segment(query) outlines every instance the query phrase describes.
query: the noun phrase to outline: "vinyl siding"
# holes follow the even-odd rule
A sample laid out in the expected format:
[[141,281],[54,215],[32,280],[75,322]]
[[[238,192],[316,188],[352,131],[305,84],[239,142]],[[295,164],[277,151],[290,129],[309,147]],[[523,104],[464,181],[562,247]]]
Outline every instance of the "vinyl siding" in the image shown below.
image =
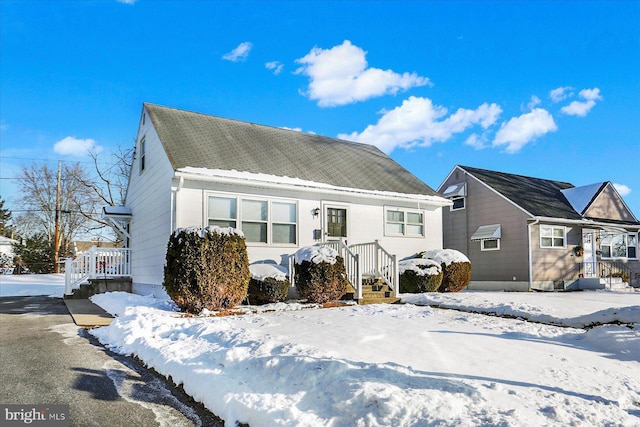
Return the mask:
[[[471,176],[457,169],[440,188],[445,188],[454,183],[467,182],[467,195],[465,203],[465,209],[452,211],[447,208],[443,208],[444,247],[458,250],[466,254],[472,264],[472,282],[524,282],[529,280],[528,265],[528,249],[527,222],[528,214]],[[500,224],[502,231],[500,250],[494,251],[481,251],[481,242],[469,240],[478,227],[492,224]]]
[[[201,227],[208,225],[207,200],[210,195],[233,197],[239,196],[248,198],[290,201],[297,201],[298,211],[297,220],[298,244],[292,245],[256,243],[247,242],[250,262],[272,260],[279,264],[284,264],[288,256],[294,253],[301,247],[318,243],[313,238],[313,230],[318,229],[324,230],[324,214],[327,206],[343,208],[347,209],[347,244],[372,242],[377,239],[388,252],[398,255],[399,259],[426,250],[442,248],[442,220],[441,207],[425,206],[425,202],[385,202],[372,200],[366,197],[342,196],[331,194],[295,192],[287,189],[266,189],[248,185],[219,184],[208,182],[186,180],[181,190],[177,194],[176,227],[196,226]],[[424,215],[425,225],[425,237],[385,236],[385,206],[420,211]],[[321,208],[320,216],[314,217],[312,211],[316,208]]]
[[636,221],[633,215],[618,194],[614,190],[610,183],[599,194],[585,212],[584,216],[591,218],[599,218],[612,220],[629,221]]
[[[132,250],[132,267],[134,288],[139,285],[158,285],[162,284],[167,241],[171,231],[171,181],[173,174],[173,170],[148,117],[143,125],[141,120],[137,141],[136,152],[128,189],[125,205],[131,208],[132,216],[130,227],[130,239],[129,246]],[[140,172],[140,142],[143,136],[146,142],[145,165],[144,171]]]

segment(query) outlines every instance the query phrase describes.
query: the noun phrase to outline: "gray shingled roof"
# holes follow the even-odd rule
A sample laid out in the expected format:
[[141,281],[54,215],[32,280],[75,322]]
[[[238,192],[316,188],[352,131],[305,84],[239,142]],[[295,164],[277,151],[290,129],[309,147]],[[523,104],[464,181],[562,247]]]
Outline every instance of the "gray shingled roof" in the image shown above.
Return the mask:
[[582,219],[581,215],[575,211],[562,192],[563,190],[575,187],[571,183],[536,178],[481,169],[465,166],[458,166],[530,213],[535,216],[570,219]]
[[190,167],[240,171],[295,178],[347,188],[438,196],[436,192],[374,146],[272,127],[196,113],[145,103],[146,108],[174,169]]

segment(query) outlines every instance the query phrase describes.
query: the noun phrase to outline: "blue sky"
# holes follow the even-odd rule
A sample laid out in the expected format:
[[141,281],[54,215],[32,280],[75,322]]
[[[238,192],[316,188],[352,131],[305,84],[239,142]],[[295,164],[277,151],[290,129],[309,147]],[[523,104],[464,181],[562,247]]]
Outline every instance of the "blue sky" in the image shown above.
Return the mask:
[[[8,178],[33,161],[87,161],[86,149],[92,147],[107,154],[117,146],[132,147],[143,101],[218,116],[375,144],[435,190],[456,164],[571,182],[577,186],[612,180],[635,215],[640,218],[640,1],[450,1],[268,1],[246,2],[218,1],[1,1],[0,9],[0,177]],[[11,204],[15,198],[15,179],[1,179],[0,195]]]

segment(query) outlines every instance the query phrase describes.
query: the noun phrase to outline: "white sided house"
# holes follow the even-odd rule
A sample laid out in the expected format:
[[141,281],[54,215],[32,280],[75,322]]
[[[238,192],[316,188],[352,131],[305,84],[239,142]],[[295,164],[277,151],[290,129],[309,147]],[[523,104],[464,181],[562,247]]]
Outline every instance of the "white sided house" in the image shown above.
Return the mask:
[[420,251],[442,248],[442,207],[452,204],[374,146],[206,115],[144,103],[136,141],[135,156],[128,186],[125,208],[106,211],[125,235],[130,252],[134,293],[165,295],[162,286],[167,243],[171,233],[178,228],[216,226],[239,228],[244,233],[251,263],[272,262],[291,270],[290,258],[301,247],[323,243],[333,246],[343,256],[357,298],[362,295],[362,280],[371,275],[383,279],[395,295],[398,287],[397,260]]

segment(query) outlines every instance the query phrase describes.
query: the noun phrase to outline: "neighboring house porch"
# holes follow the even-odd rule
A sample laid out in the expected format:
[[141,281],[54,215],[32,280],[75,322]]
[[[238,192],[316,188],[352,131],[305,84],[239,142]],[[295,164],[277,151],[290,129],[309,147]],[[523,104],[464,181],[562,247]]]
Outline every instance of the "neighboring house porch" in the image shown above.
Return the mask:
[[473,265],[471,283],[467,289],[524,291],[533,290],[564,290],[640,286],[640,262],[638,258],[638,235],[640,223],[609,181],[580,187],[576,187],[569,183],[462,166],[456,166],[438,189],[442,195],[452,201],[452,207],[443,209],[444,246],[461,251],[469,257]]

